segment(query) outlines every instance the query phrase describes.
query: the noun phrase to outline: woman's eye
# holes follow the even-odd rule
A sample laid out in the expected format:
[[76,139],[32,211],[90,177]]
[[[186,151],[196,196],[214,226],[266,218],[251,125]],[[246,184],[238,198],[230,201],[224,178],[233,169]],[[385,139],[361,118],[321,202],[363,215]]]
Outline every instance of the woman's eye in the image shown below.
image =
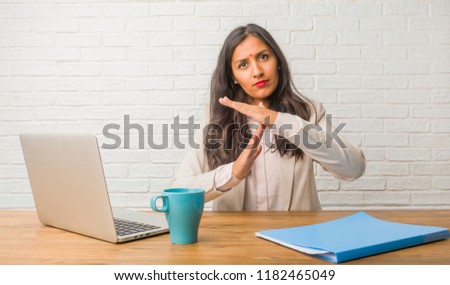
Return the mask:
[[269,56],[265,54],[261,54],[263,55],[260,55],[260,59],[262,60],[266,60],[268,57]]
[[239,66],[239,68],[243,68],[247,67],[247,63],[246,62],[242,62]]

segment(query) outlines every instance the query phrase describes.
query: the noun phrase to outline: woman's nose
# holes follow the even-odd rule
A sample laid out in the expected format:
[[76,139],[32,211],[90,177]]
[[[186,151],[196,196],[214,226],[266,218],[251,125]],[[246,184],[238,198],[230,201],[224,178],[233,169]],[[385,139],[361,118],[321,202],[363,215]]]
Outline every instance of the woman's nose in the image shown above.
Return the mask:
[[254,63],[253,66],[253,75],[254,77],[258,77],[262,76],[264,72],[262,68],[258,63]]

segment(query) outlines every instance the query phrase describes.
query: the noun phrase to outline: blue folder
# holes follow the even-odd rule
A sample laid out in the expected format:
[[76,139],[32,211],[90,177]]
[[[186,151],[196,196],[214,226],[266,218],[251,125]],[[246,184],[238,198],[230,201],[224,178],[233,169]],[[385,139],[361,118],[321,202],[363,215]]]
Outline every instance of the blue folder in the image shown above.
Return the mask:
[[337,263],[381,253],[418,245],[443,239],[449,238],[450,234],[448,229],[439,227],[425,226],[384,221],[373,217],[363,212],[359,212],[352,215],[338,219],[322,223],[296,227],[261,231],[256,233],[257,236],[285,246],[317,257],[332,262]]

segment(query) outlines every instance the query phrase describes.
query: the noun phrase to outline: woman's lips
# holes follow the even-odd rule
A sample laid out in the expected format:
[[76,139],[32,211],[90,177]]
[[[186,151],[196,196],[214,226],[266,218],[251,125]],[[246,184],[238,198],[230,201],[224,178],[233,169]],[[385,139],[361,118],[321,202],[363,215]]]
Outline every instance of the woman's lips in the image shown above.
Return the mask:
[[255,83],[255,87],[256,86],[260,88],[265,87],[268,81],[269,80],[261,80],[263,81],[259,81]]

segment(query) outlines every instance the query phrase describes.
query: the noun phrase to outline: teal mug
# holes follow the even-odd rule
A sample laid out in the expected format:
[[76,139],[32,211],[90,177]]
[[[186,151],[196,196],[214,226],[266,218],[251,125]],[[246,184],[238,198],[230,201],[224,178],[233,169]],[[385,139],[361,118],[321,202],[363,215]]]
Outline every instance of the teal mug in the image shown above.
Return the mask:
[[[152,197],[150,203],[151,209],[157,212],[164,212],[169,226],[170,236],[171,242],[177,244],[189,244],[197,242],[198,238],[198,230],[201,218],[203,212],[205,192],[203,189],[185,188],[171,188],[169,189],[165,189],[162,194]],[[162,199],[162,204],[161,209],[157,207],[156,203],[158,199]]]

